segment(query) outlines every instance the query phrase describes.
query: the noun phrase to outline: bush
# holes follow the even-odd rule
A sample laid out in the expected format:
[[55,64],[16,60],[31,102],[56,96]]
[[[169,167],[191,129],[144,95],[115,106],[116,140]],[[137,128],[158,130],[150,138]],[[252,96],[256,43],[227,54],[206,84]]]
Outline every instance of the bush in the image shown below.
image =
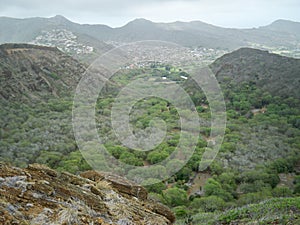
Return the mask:
[[225,170],[224,169],[221,164],[215,161],[209,166],[209,167],[213,175],[218,175],[223,174],[221,173]]
[[265,170],[261,169],[259,170],[255,170],[247,171],[241,174],[241,175],[239,178],[240,182],[249,183],[253,183],[257,182],[261,183],[265,183],[269,184],[272,188],[276,187],[280,180],[277,174],[266,172]]
[[266,189],[260,192],[252,193],[248,193],[243,195],[238,199],[237,204],[241,206],[250,204],[257,203],[261,201],[272,197],[272,194],[270,190]]
[[273,197],[291,197],[293,194],[291,190],[287,187],[277,187],[273,189],[272,192]]
[[293,162],[290,159],[290,161],[286,159],[281,158],[279,159],[278,159],[271,163],[270,168],[274,170],[278,173],[284,173],[293,172],[294,166]]
[[186,182],[189,180],[191,173],[192,175],[192,170],[190,168],[186,167],[183,168],[179,171],[176,173],[176,180],[182,180]]
[[210,196],[208,197],[196,198],[191,202],[190,206],[195,209],[198,209],[203,212],[213,212],[218,210],[222,210],[225,206],[226,203],[225,202],[222,198],[215,196]]
[[295,195],[296,194],[300,194],[300,176],[296,176],[294,182],[295,183],[294,190]]
[[176,187],[174,188],[170,188],[163,192],[163,196],[167,205],[171,207],[186,205],[188,202],[187,195],[186,191],[183,190]]
[[271,186],[267,183],[266,183],[261,180],[257,180],[252,183],[242,183],[240,186],[240,191],[243,193],[253,193],[261,191],[265,189],[266,188],[272,189],[271,188]]
[[214,179],[212,178],[211,178],[207,180],[204,186],[205,197],[206,196],[217,196],[221,198],[225,201],[232,201],[233,199],[233,198],[232,194],[223,189],[220,183]]
[[160,162],[167,158],[170,155],[165,151],[153,151],[149,153],[147,157],[147,160],[151,162],[151,164],[155,164]]
[[173,207],[173,211],[177,219],[181,219],[187,217],[188,215],[188,208],[187,210],[186,206],[178,206],[174,208]]
[[[166,185],[164,183],[157,179],[153,178],[150,178],[142,182],[142,185],[146,187],[147,191],[150,192],[161,194],[163,190],[167,189],[166,188]],[[149,185],[150,184],[152,185]]]

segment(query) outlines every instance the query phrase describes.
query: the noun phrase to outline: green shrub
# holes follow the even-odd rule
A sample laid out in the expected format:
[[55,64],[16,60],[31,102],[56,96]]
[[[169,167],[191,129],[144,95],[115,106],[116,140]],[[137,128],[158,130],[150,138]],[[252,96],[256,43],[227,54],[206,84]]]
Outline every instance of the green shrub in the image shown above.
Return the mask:
[[291,190],[289,189],[291,188],[285,187],[277,187],[273,189],[272,192],[273,197],[291,197],[293,194]]
[[163,192],[163,196],[168,206],[172,207],[177,206],[186,205],[188,202],[187,194],[186,191],[183,190],[176,187],[172,188],[170,188],[166,190]]
[[194,209],[197,209],[203,212],[212,212],[216,211],[221,210],[225,207],[225,202],[222,198],[215,196],[210,196],[208,197],[196,198],[191,202],[190,207]]
[[177,219],[181,219],[187,217],[188,215],[188,210],[186,206],[176,206],[178,207],[174,207],[172,210],[174,213]]

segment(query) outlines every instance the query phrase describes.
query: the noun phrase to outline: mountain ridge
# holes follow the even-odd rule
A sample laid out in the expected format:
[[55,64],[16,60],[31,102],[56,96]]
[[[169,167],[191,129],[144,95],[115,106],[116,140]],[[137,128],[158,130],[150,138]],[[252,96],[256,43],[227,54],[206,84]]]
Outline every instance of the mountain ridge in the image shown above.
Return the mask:
[[0,16],[0,19],[4,19],[23,20],[39,19],[48,20],[52,20],[63,21],[76,24],[84,25],[101,26],[105,26],[113,29],[123,27],[131,23],[142,22],[144,22],[156,24],[172,24],[176,23],[189,24],[203,24],[220,28],[229,29],[237,29],[241,30],[256,29],[264,27],[271,26],[278,24],[287,23],[300,24],[300,22],[298,21],[291,20],[287,19],[277,19],[270,23],[266,25],[261,25],[261,26],[245,28],[231,27],[225,27],[217,25],[215,25],[211,23],[198,20],[183,21],[179,20],[168,22],[155,22],[145,18],[139,17],[141,18],[136,18],[127,22],[123,25],[114,27],[101,23],[78,23],[74,22],[63,15],[57,14],[57,15],[49,17],[38,17],[40,16],[34,17],[27,17],[21,18],[6,16]]
[[60,50],[54,47],[40,46],[28,44],[4,44],[0,46],[0,72],[1,74],[0,95],[4,100],[22,99],[25,101],[31,101],[35,99],[44,100],[50,97],[58,97],[66,94],[70,95],[75,88],[85,70],[85,66],[80,63],[76,60],[60,51]]
[[[17,19],[6,17],[0,17],[0,29],[7,32],[0,34],[0,43],[13,42],[28,42],[32,40],[44,30],[59,29],[66,29],[78,35],[87,35],[100,41],[108,42],[112,41],[119,42],[128,42],[146,40],[158,40],[174,42],[187,47],[196,47],[201,46],[205,47],[229,49],[233,50],[240,47],[247,46],[253,43],[264,45],[277,46],[287,45],[292,46],[298,46],[300,42],[300,37],[297,35],[289,35],[293,32],[289,28],[276,27],[277,22],[266,26],[250,29],[224,28],[199,21],[183,22],[178,21],[170,23],[156,23],[142,18],[131,21],[123,26],[114,28],[101,24],[81,24],[75,23],[62,16],[54,16],[56,17],[44,18],[40,17],[21,19]],[[288,21],[287,23],[291,23],[298,27],[300,23]]]
[[240,49],[224,55],[217,59],[211,66],[219,81],[223,81],[228,78],[239,84],[245,81],[249,82],[253,82],[259,87],[271,93],[271,94],[286,97],[290,96],[300,99],[300,93],[297,91],[300,83],[300,59],[291,58],[253,48],[240,48]]

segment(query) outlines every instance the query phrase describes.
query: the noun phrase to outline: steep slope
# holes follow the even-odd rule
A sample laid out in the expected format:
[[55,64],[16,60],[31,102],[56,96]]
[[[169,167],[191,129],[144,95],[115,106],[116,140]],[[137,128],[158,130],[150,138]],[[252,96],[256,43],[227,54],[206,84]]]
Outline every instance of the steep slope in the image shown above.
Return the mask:
[[291,97],[300,98],[299,86],[300,84],[300,60],[298,59],[290,58],[255,49],[247,48],[243,48],[223,56],[216,60],[211,66],[217,78],[220,82],[228,80],[232,80],[238,84],[251,81],[259,87],[269,92],[274,95],[285,97]]
[[25,101],[37,101],[44,100],[55,97],[60,97],[71,94],[75,88],[85,70],[84,66],[74,59],[58,50],[57,48],[46,47],[24,44],[5,44],[0,46],[0,98],[8,101],[17,100],[20,102]]
[[[232,134],[236,134],[240,137],[236,140],[229,134],[225,136],[223,146],[233,146],[230,151],[221,150],[218,156],[221,163],[230,167],[237,168],[242,171],[248,168],[254,168],[258,164],[263,164],[281,158],[296,158],[299,147],[294,144],[299,136],[299,114],[300,110],[299,105],[300,96],[299,92],[300,76],[300,60],[292,58],[285,57],[260,50],[248,48],[243,48],[221,57],[211,64],[211,68],[220,84],[226,101],[227,121],[227,127],[232,130]],[[235,120],[238,118],[242,120]]]
[[[172,212],[166,207],[160,204],[147,199],[147,193],[145,189],[121,178],[109,176],[91,171],[84,174],[86,178],[63,172],[59,173],[44,166],[36,164],[31,165],[24,169],[10,167],[4,164],[0,164],[0,218],[1,224],[35,224],[39,225],[46,224],[97,224],[101,225],[116,224],[154,224],[165,225],[174,223],[175,218]],[[133,186],[141,192],[129,193],[125,190],[131,190]],[[92,174],[101,177],[101,180],[90,180]]]

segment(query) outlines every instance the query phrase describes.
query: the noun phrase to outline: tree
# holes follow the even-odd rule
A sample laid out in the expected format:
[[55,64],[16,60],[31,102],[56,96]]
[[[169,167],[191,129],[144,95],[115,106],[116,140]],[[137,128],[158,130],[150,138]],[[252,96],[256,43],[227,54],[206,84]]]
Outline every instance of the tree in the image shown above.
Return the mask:
[[176,187],[172,188],[170,188],[163,192],[163,196],[167,205],[171,207],[186,205],[188,202],[187,195],[186,191],[183,190]]
[[55,168],[56,168],[61,160],[63,155],[62,154],[58,152],[48,151],[41,151],[40,154],[36,160],[37,163],[44,164],[50,167]]
[[142,185],[146,187],[147,191],[150,192],[161,194],[163,190],[167,189],[166,188],[166,185],[162,182],[161,181],[161,180],[153,178],[150,178],[142,182]]
[[212,172],[213,175],[220,175],[224,170],[224,169],[221,164],[215,161],[209,166],[211,172]]
[[186,182],[188,181],[190,176],[192,172],[193,171],[189,168],[185,166],[185,167],[181,169],[181,170],[176,173],[176,180],[181,180]]
[[211,178],[207,180],[204,186],[205,197],[206,196],[217,196],[221,198],[225,201],[232,201],[233,199],[233,198],[232,194],[223,189],[220,183],[214,179],[212,178]]
[[81,171],[85,171],[91,169],[90,165],[89,165],[83,157],[80,151],[74,151],[76,152],[71,152],[66,158],[59,163],[59,165],[58,169],[60,170],[64,170],[74,174],[79,172]]
[[276,187],[280,180],[277,174],[273,173],[271,172],[273,171],[267,172],[267,171],[263,169],[258,169],[260,170],[255,170],[247,171],[241,174],[241,175],[239,178],[242,183],[253,183],[258,181],[259,179],[263,183],[269,184],[272,188]]
[[153,151],[149,153],[147,157],[147,161],[148,160],[152,163],[150,164],[155,164],[160,162],[162,161],[170,155],[165,151]]
[[136,158],[136,156],[134,154],[127,151],[123,152],[120,156],[120,160],[125,163],[130,165],[139,166],[143,166],[143,163],[141,159]]

